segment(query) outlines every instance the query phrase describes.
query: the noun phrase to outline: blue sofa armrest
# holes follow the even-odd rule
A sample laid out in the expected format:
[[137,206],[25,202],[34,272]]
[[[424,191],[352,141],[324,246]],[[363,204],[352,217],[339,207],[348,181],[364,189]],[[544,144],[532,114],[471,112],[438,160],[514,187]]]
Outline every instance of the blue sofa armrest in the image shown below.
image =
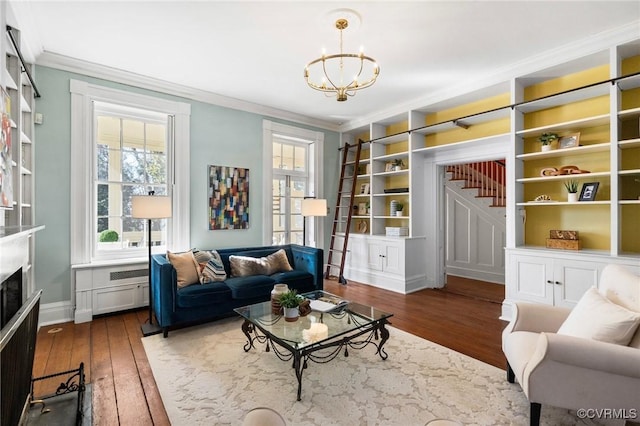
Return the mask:
[[175,310],[175,296],[177,289],[177,277],[175,269],[167,259],[165,255],[157,254],[152,256],[151,269],[151,280],[153,299],[153,308],[158,322],[160,326],[165,327],[171,324],[171,315]]
[[323,290],[323,261],[324,259],[323,250],[318,248],[302,246],[301,245],[291,244],[290,247],[293,258],[294,265],[292,265],[295,270],[302,270],[311,273],[314,277],[314,284],[317,290]]

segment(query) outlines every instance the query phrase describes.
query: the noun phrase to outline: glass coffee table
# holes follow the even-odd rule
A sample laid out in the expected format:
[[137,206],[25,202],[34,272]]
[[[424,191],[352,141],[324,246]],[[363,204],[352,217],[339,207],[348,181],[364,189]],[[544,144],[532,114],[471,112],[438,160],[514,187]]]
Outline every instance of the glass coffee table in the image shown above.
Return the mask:
[[[359,349],[372,345],[376,348],[376,352],[384,361],[388,356],[383,347],[389,337],[389,333],[385,326],[392,314],[381,311],[373,307],[352,302],[339,305],[328,311],[315,311],[292,322],[287,322],[282,315],[273,314],[271,302],[265,302],[234,309],[244,318],[242,329],[248,340],[244,347],[245,353],[255,347],[255,343],[266,344],[266,352],[273,350],[280,360],[287,361],[293,359],[293,365],[298,383],[297,400],[301,400],[302,372],[308,365],[308,361],[319,363],[326,363],[332,360],[344,349],[344,356],[349,356],[348,348]],[[316,300],[326,297],[339,297],[319,290],[300,295],[311,300]]]

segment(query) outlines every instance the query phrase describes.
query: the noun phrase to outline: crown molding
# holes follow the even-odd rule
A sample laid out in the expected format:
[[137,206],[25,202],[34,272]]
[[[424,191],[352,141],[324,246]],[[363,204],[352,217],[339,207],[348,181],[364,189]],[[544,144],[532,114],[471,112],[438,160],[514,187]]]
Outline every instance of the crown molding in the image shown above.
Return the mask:
[[[613,46],[617,46],[636,41],[640,41],[640,19],[628,24],[584,38],[575,42],[563,45],[495,70],[489,74],[473,79],[469,79],[462,83],[457,85],[446,87],[429,95],[400,104],[368,116],[359,118],[342,124],[338,129],[343,132],[361,128],[370,123],[413,110],[424,109],[429,106],[442,102],[473,92],[493,87],[498,88],[507,87],[506,92],[510,80],[516,78],[594,54],[607,51]],[[501,93],[496,91],[496,95]]]
[[339,126],[334,123],[295,113],[233,98],[220,95],[210,92],[122,70],[93,63],[62,55],[45,51],[36,59],[36,65],[52,68],[137,87],[158,92],[241,111],[253,113],[263,116],[311,126],[332,131],[339,131]]

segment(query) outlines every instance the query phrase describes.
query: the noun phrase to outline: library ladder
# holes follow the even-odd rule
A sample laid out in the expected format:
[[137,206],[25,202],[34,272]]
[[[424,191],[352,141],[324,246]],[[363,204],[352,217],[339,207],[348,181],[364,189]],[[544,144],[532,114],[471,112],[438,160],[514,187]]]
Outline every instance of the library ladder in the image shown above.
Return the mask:
[[[346,258],[348,241],[353,211],[354,199],[357,177],[360,161],[361,149],[364,142],[360,140],[355,144],[346,143],[342,148],[342,159],[337,196],[331,235],[331,240],[328,253],[328,260],[324,277],[328,279],[329,277],[337,276],[338,282],[345,285],[347,282],[343,275],[344,267]],[[330,272],[337,270],[337,275]]]

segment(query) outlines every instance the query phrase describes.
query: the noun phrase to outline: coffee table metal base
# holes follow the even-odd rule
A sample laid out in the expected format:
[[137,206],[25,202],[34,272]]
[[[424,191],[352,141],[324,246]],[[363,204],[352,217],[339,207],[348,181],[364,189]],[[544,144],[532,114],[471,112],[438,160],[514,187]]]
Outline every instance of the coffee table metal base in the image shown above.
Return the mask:
[[[266,344],[265,352],[270,352],[271,347],[280,360],[287,361],[293,359],[293,365],[298,383],[297,400],[301,400],[302,371],[307,368],[309,360],[318,363],[326,363],[332,360],[344,349],[344,356],[349,357],[348,349],[361,349],[371,344],[376,347],[376,353],[380,355],[382,360],[386,360],[388,356],[384,349],[384,345],[389,338],[389,332],[385,326],[388,322],[386,317],[366,325],[348,334],[297,349],[293,349],[290,345],[270,334],[257,325],[246,319],[242,322],[242,330],[248,340],[244,347],[244,351],[248,352],[251,348],[255,348],[254,342],[261,344]],[[317,352],[329,348],[334,348],[331,352],[316,353]],[[368,335],[360,340],[355,340],[363,335]]]

